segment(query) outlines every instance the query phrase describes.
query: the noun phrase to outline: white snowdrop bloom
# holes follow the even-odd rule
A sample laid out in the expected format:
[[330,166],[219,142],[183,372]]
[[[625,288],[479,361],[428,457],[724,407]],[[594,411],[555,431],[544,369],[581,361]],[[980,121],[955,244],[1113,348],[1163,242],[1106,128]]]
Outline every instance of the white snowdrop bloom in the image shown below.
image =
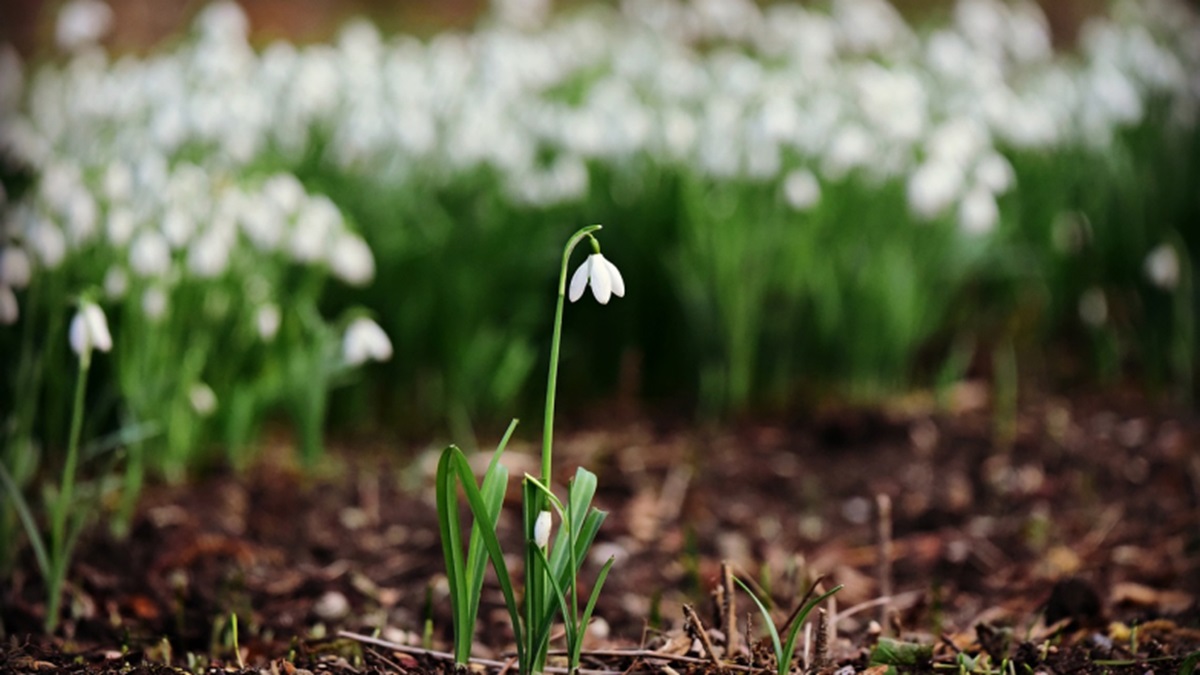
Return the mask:
[[873,139],[862,127],[852,124],[844,126],[837,130],[824,154],[822,165],[823,172],[829,177],[836,180],[844,177],[853,170],[867,165],[872,159],[876,150],[876,145]]
[[159,322],[166,314],[168,306],[168,297],[164,290],[158,286],[151,286],[144,291],[142,296],[141,303],[142,310],[145,316],[153,323]]
[[109,243],[115,248],[124,248],[129,242],[135,232],[137,223],[134,214],[129,208],[117,207],[109,210],[106,225],[106,233]]
[[0,249],[0,285],[16,288],[25,288],[30,282],[32,275],[32,265],[29,255],[23,248],[10,244]]
[[1011,164],[1005,156],[995,152],[990,152],[980,159],[974,170],[974,177],[977,184],[983,186],[993,194],[998,195],[1006,193],[1012,188],[1016,181],[1015,172]]
[[130,268],[136,274],[143,277],[161,277],[166,275],[171,266],[171,252],[169,244],[165,237],[159,232],[155,230],[143,230],[134,240],[130,248]]
[[1016,62],[1022,64],[1041,63],[1053,57],[1053,49],[1049,25],[1046,15],[1038,4],[1026,1],[1010,5],[1007,26],[1009,36],[1008,43],[1010,52]]
[[607,304],[613,294],[622,298],[625,293],[625,287],[622,275],[616,266],[599,253],[592,253],[578,268],[570,281],[568,297],[571,302],[578,301],[587,286],[591,286],[594,297],[602,304]]
[[347,328],[343,338],[342,349],[343,362],[352,367],[363,364],[369,360],[386,361],[390,359],[393,353],[391,342],[381,327],[369,318],[360,317],[352,321]]
[[546,549],[549,543],[552,525],[552,517],[550,511],[544,510],[539,513],[534,526],[534,543],[540,549]]
[[920,137],[926,127],[927,105],[925,89],[915,73],[897,68],[887,68],[871,63],[857,70],[854,75],[859,109],[866,115],[871,127],[895,142],[912,143]]
[[111,27],[114,15],[108,4],[99,0],[72,0],[60,9],[55,26],[55,34],[56,42],[61,49],[71,52],[94,45],[107,34]]
[[215,394],[211,388],[206,384],[202,382],[198,382],[189,389],[189,401],[194,411],[201,417],[208,417],[216,410],[218,402]]
[[786,200],[790,207],[797,211],[806,211],[813,207],[820,200],[821,194],[820,184],[814,174],[806,169],[797,169],[789,172],[783,180],[783,192]]
[[216,231],[210,231],[192,242],[188,248],[187,261],[189,269],[199,278],[214,278],[223,274],[228,265],[230,253],[230,246],[226,238]]
[[490,4],[493,12],[502,25],[509,26],[523,30],[533,30],[545,24],[552,8],[551,0],[493,0]]
[[171,247],[175,249],[182,249],[188,245],[196,228],[195,220],[181,208],[170,206],[163,217],[161,228],[162,233]]
[[1094,328],[1099,328],[1106,323],[1108,316],[1108,307],[1106,297],[1102,289],[1095,287],[1091,287],[1082,294],[1078,302],[1078,313],[1082,321],[1087,325]]
[[1097,108],[1091,109],[1103,114],[1114,123],[1124,125],[1135,125],[1142,120],[1144,113],[1144,105],[1141,97],[1136,88],[1126,75],[1116,68],[1102,67],[1092,73],[1088,81],[1088,93]]
[[110,267],[106,273],[102,284],[106,297],[112,300],[118,300],[123,298],[128,289],[129,284],[127,275],[123,269],[119,267]]
[[887,48],[899,45],[902,41],[911,37],[908,26],[895,8],[883,0],[835,0],[831,8],[833,17],[837,23],[841,34],[841,40],[854,52],[882,51]]
[[1004,39],[1004,32],[1007,15],[1006,8],[996,0],[958,0],[954,7],[954,18],[957,29],[972,42],[977,49],[985,50],[996,50],[1002,47]]
[[332,235],[343,226],[341,213],[327,196],[319,195],[308,200],[297,217],[288,248],[296,262],[306,263],[321,260],[326,254]]
[[98,215],[97,204],[89,193],[81,188],[73,192],[66,207],[66,228],[71,240],[72,244],[77,246],[90,240],[96,235]]
[[329,261],[330,269],[337,278],[352,286],[364,286],[372,280],[375,272],[373,255],[367,243],[358,235],[348,232],[341,232],[335,238],[329,254]]
[[14,291],[10,286],[6,285],[0,284],[0,325],[13,325],[19,320],[19,303]]
[[278,333],[281,322],[281,313],[278,305],[271,303],[266,303],[259,306],[255,314],[255,326],[260,337],[265,342],[271,342]]
[[67,248],[66,238],[61,229],[51,221],[40,216],[30,213],[28,217],[32,220],[26,231],[28,245],[40,260],[42,267],[51,270],[56,269],[66,256]]
[[930,220],[939,216],[952,204],[957,200],[962,189],[964,180],[961,168],[955,163],[944,161],[927,161],[919,166],[908,180],[906,194],[910,210],[921,219]]
[[931,158],[942,161],[955,163],[962,167],[968,167],[976,163],[976,158],[991,146],[991,140],[987,128],[978,120],[972,117],[960,116],[944,123],[934,130],[927,142],[928,153]]
[[104,312],[99,306],[90,301],[83,301],[70,324],[68,333],[69,343],[74,352],[84,359],[88,359],[93,350],[104,352],[110,351],[113,343]]
[[982,236],[990,233],[994,230],[999,219],[999,210],[994,195],[985,188],[977,186],[969,191],[963,198],[959,205],[958,218],[959,226],[965,233],[976,236]]
[[244,11],[236,2],[222,0],[207,5],[196,18],[195,24],[204,37],[220,42],[235,41],[244,41],[249,34],[249,21]]
[[134,186],[134,174],[127,164],[118,161],[110,164],[105,172],[103,181],[104,193],[110,202],[121,202],[129,199],[133,192]]
[[1168,243],[1163,243],[1152,249],[1145,259],[1143,268],[1146,278],[1153,284],[1162,290],[1171,291],[1177,287],[1180,279],[1180,260],[1175,247]]

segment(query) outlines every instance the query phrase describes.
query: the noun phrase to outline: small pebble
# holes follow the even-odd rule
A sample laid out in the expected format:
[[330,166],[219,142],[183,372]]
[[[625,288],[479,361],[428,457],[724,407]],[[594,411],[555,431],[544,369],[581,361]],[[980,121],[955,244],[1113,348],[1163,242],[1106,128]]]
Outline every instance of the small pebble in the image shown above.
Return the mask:
[[313,607],[313,610],[317,617],[325,621],[336,621],[346,617],[349,613],[350,609],[350,605],[348,600],[342,592],[334,591],[328,591],[317,600]]

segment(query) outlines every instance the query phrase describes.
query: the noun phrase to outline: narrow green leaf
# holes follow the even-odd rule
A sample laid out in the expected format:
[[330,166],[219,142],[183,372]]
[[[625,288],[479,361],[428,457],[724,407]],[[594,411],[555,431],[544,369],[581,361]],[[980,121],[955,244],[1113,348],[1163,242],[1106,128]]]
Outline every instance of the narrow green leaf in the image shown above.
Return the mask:
[[1200,664],[1200,651],[1196,651],[1188,655],[1180,665],[1179,675],[1193,675]]
[[784,656],[785,656],[778,631],[768,609],[747,585],[735,576],[734,580],[750,597],[758,608],[763,618],[769,634],[771,638],[777,662],[778,673],[787,673],[790,668],[790,663],[785,663]]
[[39,568],[44,580],[48,580],[50,576],[51,566],[39,531],[31,511],[21,492],[3,464],[0,462],[0,478],[11,498],[25,531]]
[[784,653],[785,659],[789,664],[794,653],[796,641],[800,628],[813,608],[842,589],[844,585],[838,585],[829,591],[816,598],[810,600],[798,614],[793,621],[784,644]]
[[900,641],[892,638],[880,637],[870,656],[870,662],[874,664],[913,667],[927,663],[932,657],[932,646],[916,643]]
[[590,619],[597,603],[602,588],[615,561],[615,557],[610,557],[602,567],[598,575],[583,613],[579,621],[579,632],[580,638],[573,646],[569,664],[571,670],[577,669],[580,663],[583,640],[582,635],[587,629],[590,623]]
[[435,489],[439,526],[453,613],[455,652],[455,658],[458,663],[465,664],[469,658],[470,646],[473,638],[474,622],[469,620],[472,613],[470,607],[471,603],[467,594],[464,564],[462,556],[462,542],[457,509],[457,491],[456,486],[455,453],[461,453],[456,446],[450,445],[443,451],[438,464]]
[[[558,600],[559,610],[563,617],[566,634],[566,643],[573,646],[575,638],[578,634],[579,627],[576,623],[576,618],[570,613],[567,596],[564,589],[552,575],[547,575],[554,594],[554,598]],[[549,563],[544,552],[531,541],[528,546],[533,553],[530,557],[530,561],[536,557],[542,564],[548,567]],[[545,638],[548,642],[549,632],[554,621],[546,621],[541,628],[545,633]],[[539,634],[539,643],[542,638]]]
[[[495,531],[487,528],[480,528],[482,539],[495,571],[513,626],[514,634],[518,647],[518,660],[522,665],[526,663],[522,639],[523,633],[518,606],[505,560]],[[479,489],[474,482],[474,476],[466,458],[458,448],[454,446],[451,461],[461,482],[472,513],[477,520],[488,510]]]

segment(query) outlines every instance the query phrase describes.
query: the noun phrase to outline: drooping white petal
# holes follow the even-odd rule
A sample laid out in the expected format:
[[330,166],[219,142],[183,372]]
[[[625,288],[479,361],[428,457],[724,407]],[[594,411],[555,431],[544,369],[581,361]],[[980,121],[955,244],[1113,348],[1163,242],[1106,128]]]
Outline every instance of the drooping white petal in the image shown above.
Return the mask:
[[73,350],[79,355],[89,354],[93,349],[105,352],[111,351],[112,345],[112,340],[103,311],[96,304],[89,302],[85,302],[73,318],[69,328],[69,342]]
[[581,297],[590,277],[591,258],[590,257],[581,264],[572,277],[569,288],[568,297],[571,302],[575,302]]
[[609,269],[607,262],[602,255],[597,253],[589,256],[590,266],[591,287],[596,300],[601,304],[607,304],[612,294],[612,282]]
[[612,293],[618,297],[624,297],[625,291],[625,287],[622,275],[616,266],[610,261],[605,258],[602,258],[608,270],[612,288]]
[[535,523],[534,532],[534,542],[537,547],[543,549],[548,547],[552,523],[550,511],[542,510]]
[[12,325],[19,319],[19,306],[17,298],[12,288],[6,285],[0,285],[0,325]]

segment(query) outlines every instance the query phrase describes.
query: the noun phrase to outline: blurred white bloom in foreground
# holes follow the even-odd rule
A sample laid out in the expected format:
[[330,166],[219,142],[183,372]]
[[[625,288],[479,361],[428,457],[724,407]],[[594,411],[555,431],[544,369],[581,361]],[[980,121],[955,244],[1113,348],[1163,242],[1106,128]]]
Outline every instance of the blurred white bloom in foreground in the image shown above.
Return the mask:
[[812,172],[804,169],[797,169],[788,173],[784,180],[783,189],[787,202],[794,210],[805,211],[811,208],[820,200],[821,190],[819,183]]
[[268,303],[260,306],[257,310],[255,316],[255,320],[256,328],[260,337],[266,342],[272,341],[277,334],[281,323],[281,315],[279,307],[273,303]]
[[600,253],[593,253],[581,264],[572,277],[569,288],[569,298],[571,302],[575,302],[581,297],[586,286],[590,285],[596,300],[602,304],[607,304],[612,295],[623,297],[625,292],[624,281],[618,269]]
[[1003,194],[1009,191],[1015,183],[1015,172],[1011,164],[1006,157],[998,153],[989,153],[979,160],[974,172],[974,177],[978,184],[984,187],[995,195]]
[[89,359],[92,350],[107,352],[111,350],[113,343],[104,312],[99,306],[90,301],[83,301],[69,327],[69,343],[75,353],[85,359]]
[[147,318],[156,323],[164,317],[167,311],[168,299],[164,290],[160,287],[156,286],[152,286],[144,291],[142,298],[142,309]]
[[103,288],[106,296],[111,300],[117,300],[123,297],[128,289],[128,278],[124,270],[118,267],[111,267],[106,273],[103,282]]
[[352,367],[360,365],[370,360],[385,361],[391,359],[393,348],[389,338],[380,326],[369,318],[356,318],[347,328],[343,338],[342,350],[344,363]]
[[547,510],[542,510],[535,523],[534,532],[534,542],[537,547],[541,549],[546,549],[549,543],[549,539],[551,531],[552,523],[551,513]]
[[28,214],[32,221],[28,226],[26,233],[30,247],[37,255],[44,268],[53,270],[61,264],[67,252],[67,245],[65,236],[60,228],[52,222],[38,215]]
[[130,248],[130,266],[133,272],[142,277],[162,277],[169,271],[171,263],[170,247],[165,237],[156,230],[146,230],[137,236]]
[[1168,243],[1163,243],[1154,248],[1146,257],[1144,263],[1144,273],[1149,281],[1161,289],[1169,291],[1176,288],[1180,279],[1180,263],[1178,255],[1174,247]]
[[932,219],[942,214],[958,197],[962,188],[963,178],[960,167],[956,163],[940,160],[924,162],[911,176],[907,185],[907,198],[911,211],[916,215],[927,220]]
[[6,285],[0,285],[0,325],[12,325],[19,319],[19,306],[18,301],[12,288]]
[[66,51],[74,51],[93,45],[106,35],[111,27],[113,19],[112,9],[104,2],[97,0],[72,0],[60,9],[57,20],[55,32],[56,41],[59,47]]
[[985,235],[993,231],[999,219],[999,210],[994,197],[990,191],[981,187],[975,187],[964,197],[959,206],[959,224],[963,231],[969,234],[979,236]]
[[189,401],[194,411],[201,417],[207,417],[215,411],[217,406],[217,398],[211,387],[202,382],[198,382],[191,387],[189,393]]
[[369,247],[363,239],[355,234],[346,232],[338,235],[335,239],[329,255],[329,261],[330,267],[335,276],[348,284],[355,286],[362,286],[370,282],[374,275],[375,270],[373,256]]
[[188,265],[193,273],[202,278],[213,278],[222,274],[228,266],[229,253],[229,247],[224,238],[218,233],[214,231],[207,234],[193,242],[188,253]]
[[1103,290],[1097,287],[1093,287],[1086,290],[1081,296],[1078,303],[1078,312],[1082,321],[1090,327],[1099,328],[1107,321],[1108,313],[1107,301]]
[[27,286],[32,276],[31,262],[27,253],[20,247],[9,245],[0,250],[0,285],[18,288],[23,288]]

